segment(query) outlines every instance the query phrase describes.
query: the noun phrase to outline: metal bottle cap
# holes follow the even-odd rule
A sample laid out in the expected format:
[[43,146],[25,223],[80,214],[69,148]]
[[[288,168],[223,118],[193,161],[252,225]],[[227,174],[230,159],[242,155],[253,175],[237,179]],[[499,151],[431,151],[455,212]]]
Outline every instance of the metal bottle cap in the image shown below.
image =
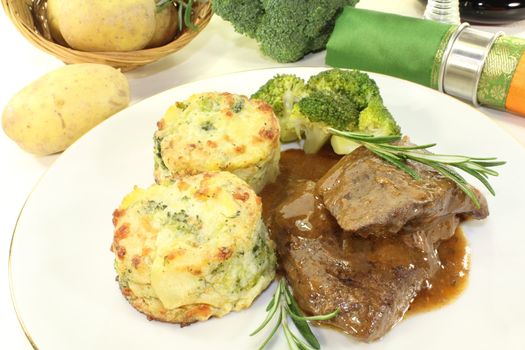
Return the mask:
[[504,33],[491,33],[470,28],[468,24],[460,25],[450,41],[444,56],[440,72],[440,83],[439,90],[448,94],[469,101],[478,107],[477,92],[478,86],[481,74],[486,58],[492,47],[496,39]]

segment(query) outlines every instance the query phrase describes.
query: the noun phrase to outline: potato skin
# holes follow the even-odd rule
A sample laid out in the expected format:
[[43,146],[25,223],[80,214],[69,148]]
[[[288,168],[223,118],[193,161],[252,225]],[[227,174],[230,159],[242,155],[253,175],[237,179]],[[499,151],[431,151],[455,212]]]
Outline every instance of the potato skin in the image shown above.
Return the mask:
[[156,21],[156,26],[154,34],[147,46],[149,48],[162,46],[172,41],[178,29],[178,19],[177,12],[174,6],[169,6],[158,13],[157,11],[155,15]]
[[149,43],[153,36],[156,27],[155,10],[155,2],[151,0],[57,0],[57,20],[60,27],[60,32],[68,44],[73,48],[85,51],[129,51],[142,49]]
[[60,0],[47,0],[47,16],[49,29],[52,37],[58,44],[63,45],[67,45],[67,44],[60,31],[60,28],[58,22],[57,13]]
[[106,65],[85,63],[66,66],[46,74],[18,92],[9,102],[3,112],[2,119],[2,126],[6,134],[24,150],[37,155],[46,155],[62,151],[86,132],[110,116],[124,108],[129,104],[129,87],[126,77],[118,70]]

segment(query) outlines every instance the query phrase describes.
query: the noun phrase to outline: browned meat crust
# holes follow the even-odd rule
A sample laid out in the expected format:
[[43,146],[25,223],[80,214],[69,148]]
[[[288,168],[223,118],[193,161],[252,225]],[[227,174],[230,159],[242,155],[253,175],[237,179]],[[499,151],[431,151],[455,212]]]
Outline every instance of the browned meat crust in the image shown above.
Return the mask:
[[398,233],[409,221],[424,220],[428,217],[432,217],[462,213],[470,215],[476,218],[485,218],[488,214],[488,209],[485,198],[474,188],[482,207],[478,210],[472,202],[458,186],[429,167],[416,163],[409,164],[422,176],[420,180],[413,179],[410,175],[393,165],[384,161],[362,147],[344,157],[317,182],[317,189],[326,207],[337,220],[338,224],[346,231],[355,232],[365,237],[369,235],[388,235]]
[[437,250],[440,242],[453,236],[462,215],[467,214],[480,219],[488,215],[485,197],[476,191],[482,208],[476,209],[468,197],[452,182],[441,176],[428,167],[411,164],[421,175],[422,180],[415,180],[401,170],[383,161],[363,148],[343,158],[317,183],[304,180],[291,184],[285,198],[268,221],[273,238],[277,244],[280,264],[302,309],[309,314],[327,314],[340,307],[341,313],[328,323],[363,341],[370,342],[380,338],[401,320],[414,298],[441,266]]

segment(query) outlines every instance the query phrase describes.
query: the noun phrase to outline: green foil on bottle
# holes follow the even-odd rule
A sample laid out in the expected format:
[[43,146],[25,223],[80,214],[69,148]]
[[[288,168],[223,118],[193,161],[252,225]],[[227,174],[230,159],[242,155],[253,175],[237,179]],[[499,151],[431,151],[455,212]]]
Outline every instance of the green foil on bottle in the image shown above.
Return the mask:
[[451,35],[452,25],[437,22],[367,10],[346,7],[338,19],[327,46],[326,64],[336,67],[356,69],[380,73],[412,81],[429,87],[436,88],[439,74],[439,67],[445,50]]
[[478,102],[483,105],[503,110],[505,109],[505,104],[510,86],[517,66],[521,58],[525,51],[525,39],[504,36],[497,39],[487,57],[481,73],[477,94]]

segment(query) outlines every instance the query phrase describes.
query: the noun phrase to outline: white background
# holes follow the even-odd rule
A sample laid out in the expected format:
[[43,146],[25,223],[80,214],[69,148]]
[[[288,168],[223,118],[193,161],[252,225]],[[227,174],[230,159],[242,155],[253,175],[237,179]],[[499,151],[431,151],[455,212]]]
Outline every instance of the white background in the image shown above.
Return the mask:
[[[181,51],[150,65],[126,74],[129,79],[133,103],[175,86],[191,81],[232,72],[279,66],[324,66],[324,53],[310,55],[298,63],[287,65],[281,65],[261,55],[255,42],[234,32],[231,26],[215,16],[208,26],[197,38]],[[16,349],[27,350],[32,349],[18,323],[11,303],[8,282],[8,256],[11,236],[19,212],[25,200],[37,181],[58,156],[36,157],[22,151],[0,130],[0,326],[0,349]],[[0,106],[2,110],[16,92],[43,74],[64,64],[58,60],[40,51],[25,40],[16,30],[3,11],[0,11],[0,36],[2,44],[0,71]],[[367,8],[420,17],[423,12],[423,6],[419,0],[362,0],[359,7]],[[514,137],[525,145],[525,118],[486,109],[481,110],[488,115],[509,132],[509,137]],[[492,31],[503,29],[509,34],[525,37],[525,21],[502,27],[482,27]]]

